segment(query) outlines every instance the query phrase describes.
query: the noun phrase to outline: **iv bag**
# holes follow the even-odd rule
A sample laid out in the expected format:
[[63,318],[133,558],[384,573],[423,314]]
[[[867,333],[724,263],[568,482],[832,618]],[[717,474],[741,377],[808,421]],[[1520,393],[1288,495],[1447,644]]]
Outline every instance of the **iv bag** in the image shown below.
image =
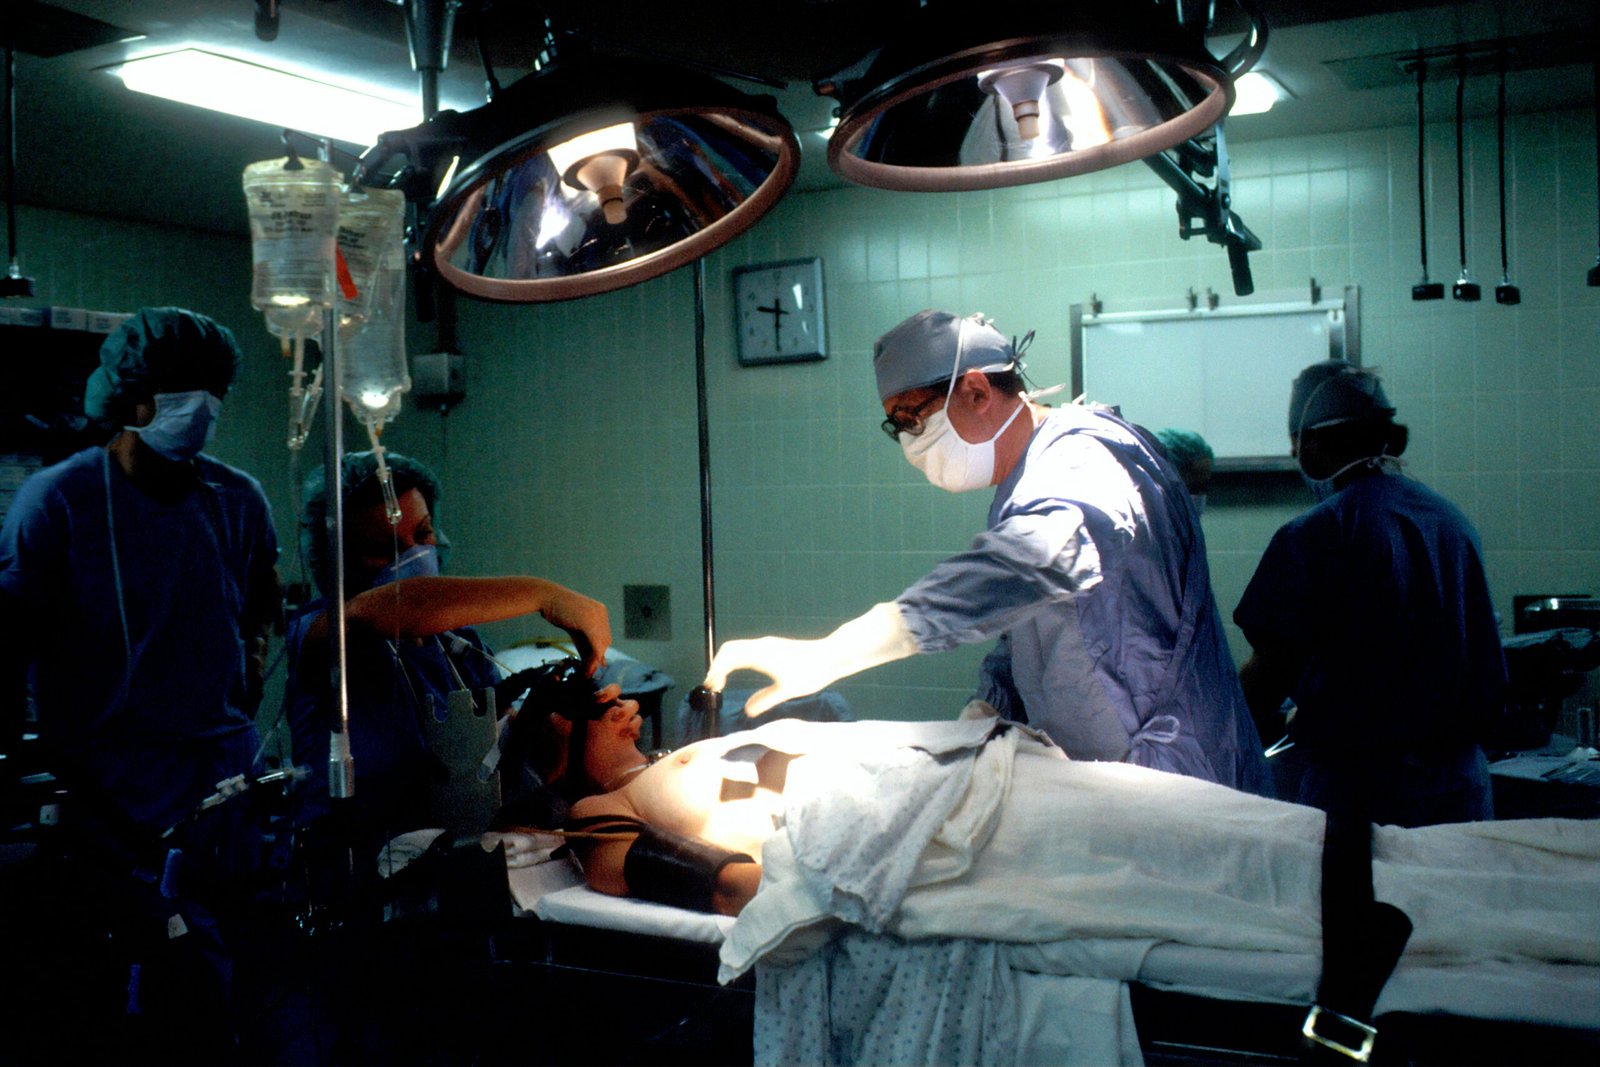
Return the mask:
[[335,272],[335,233],[338,221],[340,181],[338,172],[327,162],[300,159],[298,168],[289,170],[286,158],[249,163],[242,174],[252,239],[253,263],[251,303],[263,312],[269,331],[283,337],[302,337],[320,332],[322,311],[333,304],[332,284]]
[[359,421],[370,428],[379,427],[399,413],[402,394],[411,387],[405,352],[404,315],[405,278],[403,249],[397,242],[392,257],[385,256],[395,267],[379,270],[370,283],[371,301],[364,323],[343,342],[339,354],[340,392]]
[[[404,270],[403,237],[405,209],[404,194],[397,190],[371,189],[356,186],[345,191],[340,197],[336,243],[340,263],[338,303],[340,340],[347,341],[364,326],[371,312],[378,274],[383,271]],[[398,265],[392,260],[398,250]]]

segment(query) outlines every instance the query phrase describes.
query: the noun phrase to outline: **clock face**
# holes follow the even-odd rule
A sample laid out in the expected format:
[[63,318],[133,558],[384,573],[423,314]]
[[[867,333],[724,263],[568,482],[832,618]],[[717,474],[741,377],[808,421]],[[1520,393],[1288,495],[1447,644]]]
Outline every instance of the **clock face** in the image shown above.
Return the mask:
[[820,257],[736,269],[734,276],[735,321],[739,358],[744,364],[818,360],[826,357],[826,338]]

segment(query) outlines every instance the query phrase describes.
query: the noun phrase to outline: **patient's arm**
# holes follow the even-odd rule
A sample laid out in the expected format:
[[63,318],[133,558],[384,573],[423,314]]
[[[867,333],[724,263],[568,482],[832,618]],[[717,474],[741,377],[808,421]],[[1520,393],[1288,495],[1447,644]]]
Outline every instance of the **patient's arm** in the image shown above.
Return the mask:
[[633,814],[625,799],[614,793],[582,800],[574,809],[586,835],[572,840],[588,883],[594,890],[616,896],[628,896],[727,915],[737,915],[759,888],[761,867],[748,855],[646,823]]

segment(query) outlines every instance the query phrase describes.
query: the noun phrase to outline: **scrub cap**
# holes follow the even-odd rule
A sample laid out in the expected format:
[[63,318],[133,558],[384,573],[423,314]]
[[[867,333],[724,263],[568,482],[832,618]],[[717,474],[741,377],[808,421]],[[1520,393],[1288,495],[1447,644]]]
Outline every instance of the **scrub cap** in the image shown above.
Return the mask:
[[1288,429],[1291,436],[1305,430],[1346,422],[1369,420],[1392,420],[1396,410],[1388,401],[1377,374],[1341,360],[1329,360],[1306,367],[1293,382],[1289,407]]
[[162,393],[203,389],[220,398],[227,395],[243,356],[231,330],[204,315],[174,307],[143,308],[110,334],[100,348],[100,365],[85,382],[84,414],[99,421],[119,422],[122,409]]
[[1166,428],[1156,432],[1155,436],[1180,470],[1187,470],[1202,459],[1214,461],[1214,451],[1201,435],[1193,431],[1175,428]]
[[[300,546],[307,565],[320,591],[326,594],[334,584],[332,551],[328,543],[328,498],[324,465],[318,464],[304,480],[300,527]],[[396,494],[401,495],[413,488],[420,490],[434,520],[442,567],[449,542],[437,529],[437,501],[440,495],[440,484],[431,470],[420,462],[398,453],[385,450],[385,461],[393,479]],[[377,464],[373,451],[361,451],[343,455],[341,465],[341,499],[346,502],[356,493],[376,478]]]
[[981,315],[962,317],[946,312],[928,309],[921,311],[905,320],[877,340],[874,350],[874,367],[880,399],[884,400],[912,389],[948,382],[957,370],[983,369],[996,370],[1009,368],[1016,359],[1013,345]]

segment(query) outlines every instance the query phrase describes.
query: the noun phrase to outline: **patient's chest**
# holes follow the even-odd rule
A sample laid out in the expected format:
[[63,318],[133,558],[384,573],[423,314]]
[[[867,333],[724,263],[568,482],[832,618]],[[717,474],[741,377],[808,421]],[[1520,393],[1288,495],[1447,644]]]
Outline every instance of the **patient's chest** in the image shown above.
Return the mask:
[[767,750],[754,760],[728,760],[723,754],[736,746],[721,738],[700,742],[669,754],[642,772],[621,791],[634,810],[647,821],[759,857],[761,844],[773,831],[783,806],[782,793],[791,756]]

